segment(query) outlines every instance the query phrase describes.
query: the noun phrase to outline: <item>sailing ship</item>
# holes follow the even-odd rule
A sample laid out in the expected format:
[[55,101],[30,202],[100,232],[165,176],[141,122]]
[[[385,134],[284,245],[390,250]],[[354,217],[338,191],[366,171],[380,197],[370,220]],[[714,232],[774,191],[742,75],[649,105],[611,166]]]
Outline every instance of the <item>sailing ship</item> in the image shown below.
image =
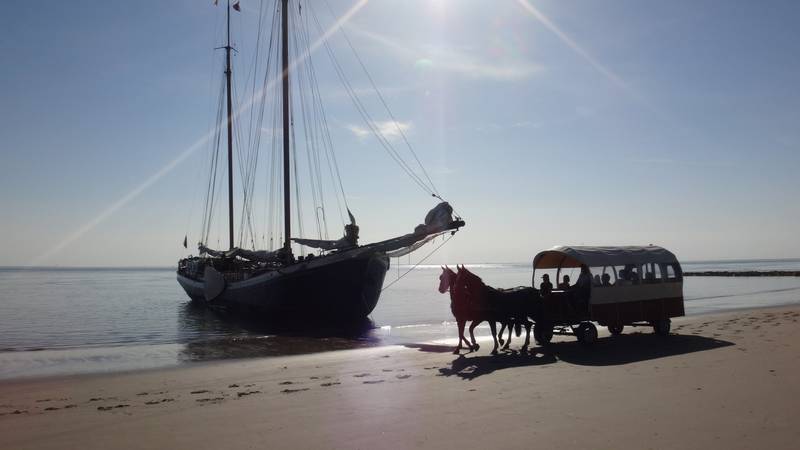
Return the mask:
[[[280,79],[280,99],[276,94],[272,100],[280,105],[280,128],[275,127],[275,141],[282,143],[282,158],[275,165],[270,183],[279,187],[282,171],[282,216],[283,221],[282,242],[269,248],[273,240],[261,242],[268,250],[258,250],[250,216],[242,221],[241,230],[250,230],[248,246],[241,231],[238,247],[234,238],[234,122],[237,117],[234,111],[231,58],[234,48],[231,44],[231,1],[227,0],[226,31],[224,86],[225,118],[220,101],[217,131],[220,142],[223,128],[227,136],[227,180],[228,250],[215,250],[207,246],[212,215],[217,166],[213,165],[206,197],[206,208],[201,239],[198,244],[199,256],[190,256],[179,260],[176,279],[192,300],[212,308],[261,314],[270,319],[279,320],[314,316],[357,321],[368,316],[377,305],[391,258],[405,255],[440,236],[454,233],[466,223],[453,213],[453,208],[440,197],[433,186],[429,191],[439,202],[426,216],[424,222],[405,235],[363,245],[359,243],[359,228],[348,206],[344,237],[337,240],[328,239],[321,231],[316,239],[294,237],[291,218],[293,175],[297,175],[297,161],[293,161],[293,107],[290,88],[299,63],[290,60],[290,44],[306,43],[306,50],[300,58],[308,56],[308,32],[304,29],[301,38],[290,39],[290,19],[307,25],[311,20],[307,16],[307,5],[288,0],[274,0],[270,43],[280,55],[274,55],[276,79]],[[252,172],[246,172],[242,181],[244,194],[252,203]],[[315,206],[317,225],[326,225],[324,206]],[[241,208],[244,217],[252,212],[246,197]],[[417,182],[431,181],[425,172],[425,178],[406,170]],[[305,80],[314,80],[313,72],[307,72]],[[310,95],[319,94],[316,86],[310,89]],[[240,11],[239,2],[233,2],[233,10]],[[293,244],[300,249],[301,255],[294,254]],[[238,160],[255,161],[251,154],[247,157]],[[306,253],[306,248],[316,249],[317,253]],[[270,66],[273,56],[268,56],[266,65]],[[263,101],[270,95],[262,93]],[[381,145],[389,142],[384,138]]]

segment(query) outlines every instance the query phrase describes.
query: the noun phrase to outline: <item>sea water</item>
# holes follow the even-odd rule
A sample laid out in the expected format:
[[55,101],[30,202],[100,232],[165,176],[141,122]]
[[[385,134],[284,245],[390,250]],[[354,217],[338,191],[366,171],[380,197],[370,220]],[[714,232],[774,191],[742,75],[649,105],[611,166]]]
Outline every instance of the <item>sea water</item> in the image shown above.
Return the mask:
[[[0,378],[162,367],[192,361],[234,357],[291,354],[370,345],[428,342],[452,337],[454,333],[448,295],[437,292],[440,266],[401,266],[390,267],[381,298],[369,321],[361,328],[340,333],[277,335],[252,323],[243,323],[193,306],[175,280],[175,271],[171,268],[36,269],[0,268]],[[735,309],[800,304],[800,277],[686,277],[684,281],[686,315],[710,313]],[[467,266],[488,284],[497,287],[531,286],[531,264],[475,264]],[[708,261],[683,264],[684,271],[729,270],[800,270],[800,260],[751,260],[747,261]]]

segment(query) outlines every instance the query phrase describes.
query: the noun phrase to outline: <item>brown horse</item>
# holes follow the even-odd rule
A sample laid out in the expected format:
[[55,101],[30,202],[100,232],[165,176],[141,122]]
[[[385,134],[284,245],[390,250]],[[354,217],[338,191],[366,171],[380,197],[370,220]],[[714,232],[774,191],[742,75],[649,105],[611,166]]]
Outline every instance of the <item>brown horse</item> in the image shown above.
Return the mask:
[[454,288],[457,278],[457,274],[448,267],[443,265],[442,272],[439,278],[440,281],[438,289],[440,293],[444,293],[449,292],[451,301],[451,311],[456,319],[458,328],[459,340],[458,345],[453,353],[458,354],[462,348],[462,343],[465,343],[467,348],[471,351],[478,349],[478,345],[469,343],[464,334],[464,330],[467,319],[467,307],[460,301],[461,299],[456,296]]
[[[506,341],[503,349],[508,349],[510,345],[511,329],[513,325],[517,329],[518,337],[523,325],[526,330],[526,339],[522,347],[523,351],[528,348],[530,340],[530,331],[532,322],[527,319],[537,317],[540,304],[537,290],[530,288],[518,288],[506,290],[499,290],[486,285],[481,278],[461,266],[458,273],[458,280],[456,284],[456,292],[462,285],[466,296],[470,296],[469,302],[480,314],[480,319],[489,321],[493,336],[497,338],[494,327],[495,322],[500,322],[503,328],[509,327],[509,337]],[[470,330],[471,334],[474,328],[479,322],[473,321]],[[497,342],[502,343],[502,337],[495,340],[495,352],[497,348]]]
[[[441,275],[439,289],[440,293],[450,292],[451,304],[451,311],[457,322],[459,337],[459,343],[453,353],[459,355],[463,342],[470,351],[478,350],[480,346],[476,341],[474,334],[475,327],[485,320],[489,323],[495,345],[492,353],[496,355],[498,345],[496,335],[496,325],[489,312],[482,304],[484,299],[480,291],[471,292],[474,288],[472,279],[463,267],[458,267],[458,274],[445,266]],[[465,326],[468,321],[472,322],[469,329],[471,342],[464,335]]]

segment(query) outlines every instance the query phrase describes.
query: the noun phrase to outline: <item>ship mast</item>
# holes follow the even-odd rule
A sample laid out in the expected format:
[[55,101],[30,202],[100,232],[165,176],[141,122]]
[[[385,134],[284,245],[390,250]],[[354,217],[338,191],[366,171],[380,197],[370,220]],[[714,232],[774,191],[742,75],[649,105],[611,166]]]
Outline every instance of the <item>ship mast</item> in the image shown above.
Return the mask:
[[289,123],[290,119],[289,112],[289,72],[288,29],[288,6],[289,0],[282,0],[282,5],[281,9],[282,17],[282,102],[283,124],[283,180],[284,202],[284,234],[285,238],[284,245],[284,249],[289,256],[291,253],[291,234],[290,211],[290,156]]
[[228,164],[228,198],[229,228],[229,247],[232,251],[234,247],[234,225],[233,186],[233,150],[232,143],[233,139],[232,92],[232,83],[231,78],[232,74],[231,65],[231,52],[232,48],[230,40],[230,13],[231,7],[230,0],[227,0],[227,42],[225,47],[226,53],[226,69],[225,73],[226,77],[227,93],[227,124]]

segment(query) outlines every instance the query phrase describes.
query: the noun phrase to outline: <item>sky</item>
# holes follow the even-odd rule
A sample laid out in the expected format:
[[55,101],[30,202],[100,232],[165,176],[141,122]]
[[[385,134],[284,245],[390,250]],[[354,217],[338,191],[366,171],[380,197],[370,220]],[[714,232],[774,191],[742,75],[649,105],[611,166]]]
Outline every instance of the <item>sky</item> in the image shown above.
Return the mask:
[[[800,27],[800,3],[789,1],[770,2],[617,0],[598,1],[474,0],[326,0],[307,0],[325,27],[333,27],[328,42],[345,66],[351,84],[363,97],[376,124],[399,149],[404,147],[335,24],[339,21],[441,194],[468,223],[426,263],[526,262],[553,245],[663,245],[683,260],[799,257],[800,189]],[[188,253],[181,245],[186,234],[193,243],[199,234],[210,132],[214,125],[221,58],[223,8],[203,0],[70,2],[28,0],[0,4],[0,176],[0,266],[171,266]],[[310,57],[320,61],[319,82],[349,204],[360,225],[362,243],[408,233],[437,202],[418,189],[396,166],[367,129],[332,70],[323,66],[327,56],[321,46]],[[241,0],[242,10],[233,19],[237,86],[245,86],[260,0]],[[432,247],[413,253],[410,262],[418,262]],[[214,247],[226,234],[221,220]]]

